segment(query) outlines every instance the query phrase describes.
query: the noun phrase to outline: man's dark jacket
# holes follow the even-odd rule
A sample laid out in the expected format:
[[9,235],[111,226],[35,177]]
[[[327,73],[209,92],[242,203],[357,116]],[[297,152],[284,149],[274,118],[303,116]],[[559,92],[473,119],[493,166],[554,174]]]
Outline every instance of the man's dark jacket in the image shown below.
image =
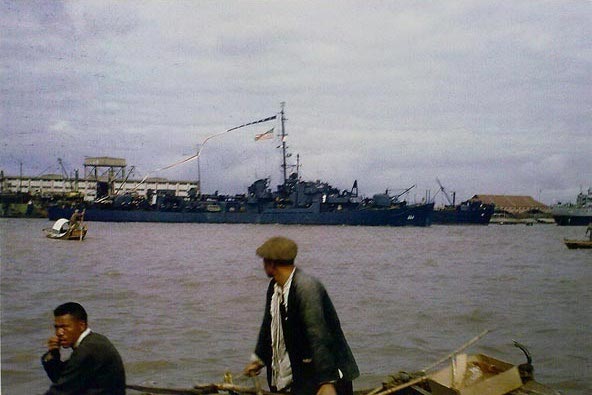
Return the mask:
[[[41,358],[44,369],[53,383],[45,395],[64,395],[68,394],[85,395],[125,395],[125,375],[122,360],[118,352],[109,340],[105,336],[92,332],[82,340],[78,347],[74,349],[69,359],[65,362],[60,361],[59,351],[55,350],[47,353]],[[52,358],[46,362],[46,356],[52,352]]]
[[[339,319],[332,303],[324,287],[320,281],[296,268],[293,276],[288,298],[288,306],[286,315],[282,310],[282,326],[287,352],[288,350],[293,376],[292,393],[301,394],[315,393],[319,385],[326,382],[335,381],[340,378],[338,370],[343,373],[343,380],[350,381],[359,376],[359,371],[352,353],[341,328]],[[275,281],[271,280],[268,288],[265,311],[263,320],[260,330],[255,353],[266,364],[268,382],[271,387],[271,364],[272,356],[271,333],[271,316],[270,309]]]

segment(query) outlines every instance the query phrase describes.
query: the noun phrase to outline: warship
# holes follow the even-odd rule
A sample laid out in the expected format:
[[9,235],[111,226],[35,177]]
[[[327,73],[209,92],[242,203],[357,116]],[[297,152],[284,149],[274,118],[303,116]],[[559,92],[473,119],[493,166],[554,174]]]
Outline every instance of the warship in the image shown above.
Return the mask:
[[475,198],[464,201],[457,205],[456,203],[456,193],[452,191],[452,199],[448,194],[438,178],[436,180],[440,187],[440,190],[444,195],[449,204],[442,207],[435,207],[432,222],[435,224],[473,224],[488,225],[494,212],[495,205],[482,202],[481,200]]
[[[190,190],[187,197],[175,196],[174,191],[147,191],[146,197],[130,193],[98,197],[93,203],[81,203],[74,207],[57,204],[48,207],[48,218],[55,221],[60,218],[69,218],[76,208],[85,210],[84,221],[125,222],[217,223],[332,225],[385,226],[429,226],[432,221],[434,203],[409,203],[399,198],[415,186],[406,189],[403,193],[392,195],[388,192],[375,194],[370,198],[361,197],[358,191],[358,181],[354,181],[351,189],[341,190],[321,181],[305,181],[300,178],[297,164],[295,173],[288,174],[287,158],[291,157],[287,151],[284,111],[283,106],[278,116],[281,122],[281,130],[279,134],[282,156],[283,182],[272,191],[269,177],[254,181],[245,193],[233,195],[201,194],[195,189]],[[277,117],[270,117],[265,120],[275,119]]]
[[580,192],[577,196],[575,204],[567,203],[569,204],[558,204],[552,208],[552,215],[556,223],[561,226],[584,226],[592,223],[592,188],[588,188],[587,193]]
[[488,225],[494,212],[495,205],[484,203],[478,200],[469,199],[457,205],[448,205],[434,209],[433,218],[433,224],[471,224]]

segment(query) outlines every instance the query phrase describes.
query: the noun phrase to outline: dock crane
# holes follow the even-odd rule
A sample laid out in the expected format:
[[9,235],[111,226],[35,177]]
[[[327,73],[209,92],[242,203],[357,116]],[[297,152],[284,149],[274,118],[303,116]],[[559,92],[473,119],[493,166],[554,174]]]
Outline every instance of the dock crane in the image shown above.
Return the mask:
[[456,193],[454,192],[452,192],[453,195],[452,200],[446,191],[444,187],[438,178],[435,179],[440,187],[440,191],[442,191],[446,198],[450,206],[455,206],[455,197]]
[[[416,185],[415,184],[410,187],[406,189],[402,192],[392,197],[391,199],[393,202],[397,202],[400,197],[407,193],[412,189],[416,187]],[[387,196],[388,194],[388,189],[386,192]]]
[[70,186],[70,189],[72,189],[72,182],[66,169],[61,158],[57,158],[57,160],[60,166],[62,173],[63,179],[64,177],[65,182],[68,182]]
[[68,183],[69,185],[70,190],[73,191],[78,189],[77,185],[78,183],[78,170],[75,170],[75,180],[73,180],[71,176],[68,173],[65,167],[61,158],[57,158],[58,162],[62,172],[62,175],[64,179],[64,181]]

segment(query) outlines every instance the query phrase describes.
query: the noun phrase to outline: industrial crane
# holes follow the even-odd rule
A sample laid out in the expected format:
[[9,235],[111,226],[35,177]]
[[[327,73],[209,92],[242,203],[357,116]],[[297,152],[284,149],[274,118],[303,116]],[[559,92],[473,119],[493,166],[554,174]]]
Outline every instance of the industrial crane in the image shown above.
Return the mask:
[[65,181],[69,182],[71,186],[71,181],[70,181],[68,173],[65,168],[63,162],[61,158],[57,158],[58,162],[62,171],[62,175]]
[[455,204],[455,192],[453,192],[453,198],[451,199],[450,197],[443,186],[438,178],[435,179],[440,187],[440,191],[442,191],[446,198],[450,206],[454,206]]
[[[58,162],[60,166],[65,183],[66,182],[69,184],[70,190],[74,190],[73,180],[72,179],[68,173],[65,167],[61,158],[57,158]],[[78,177],[76,173],[76,181]]]

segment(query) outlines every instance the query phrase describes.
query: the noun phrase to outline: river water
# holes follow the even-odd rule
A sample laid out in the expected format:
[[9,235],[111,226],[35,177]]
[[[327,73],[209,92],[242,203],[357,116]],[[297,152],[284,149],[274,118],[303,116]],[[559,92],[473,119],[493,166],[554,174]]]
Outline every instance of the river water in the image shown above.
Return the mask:
[[254,250],[271,235],[286,235],[299,243],[298,266],[322,280],[332,298],[362,375],[353,383],[356,389],[376,387],[390,373],[418,370],[433,363],[487,328],[493,330],[468,351],[482,352],[516,364],[525,361],[522,353],[512,345],[513,338],[528,346],[534,360],[536,379],[570,395],[592,394],[592,250],[568,250],[562,243],[563,237],[583,238],[586,228],[549,225],[522,226],[435,226],[424,228],[194,224],[88,223],[89,233],[84,242],[51,240],[43,236],[42,228],[52,226],[47,220],[0,219],[1,275],[1,394],[41,394],[50,384],[39,362],[47,338],[52,335],[52,309],[69,300],[79,301],[88,309],[90,328],[109,337],[122,354],[129,384],[189,387],[196,383],[222,382],[223,373],[230,370],[238,384],[249,384],[238,376],[253,349],[263,311],[267,280]]

